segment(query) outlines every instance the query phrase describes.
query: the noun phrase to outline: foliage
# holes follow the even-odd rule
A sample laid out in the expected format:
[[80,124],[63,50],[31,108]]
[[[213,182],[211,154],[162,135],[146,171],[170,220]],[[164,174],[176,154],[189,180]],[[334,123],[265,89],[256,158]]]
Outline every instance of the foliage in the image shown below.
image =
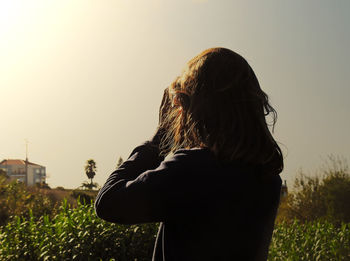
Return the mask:
[[81,191],[75,190],[74,190],[69,194],[78,201],[79,201],[80,204],[89,204],[94,200],[95,196],[91,195]]
[[[0,225],[4,225],[0,230],[0,260],[138,260],[150,260],[152,253],[158,224],[148,224],[128,226],[109,223],[97,218],[92,204],[96,191],[62,190],[45,190],[33,187],[30,188],[16,181],[9,182],[5,177],[0,175]],[[350,180],[347,165],[333,159],[331,167],[323,168],[323,176],[308,177],[302,172],[295,182],[295,191],[289,194],[281,205],[278,218],[280,222],[276,225],[271,243],[268,260],[272,261],[285,260],[295,261],[304,260],[350,260],[350,250],[349,195]],[[62,199],[66,195],[77,200],[77,205],[75,209],[65,199],[60,206],[56,206],[56,201]]]
[[34,212],[37,217],[47,214],[51,213],[54,208],[55,202],[51,200],[47,194],[41,192],[40,189],[34,187],[29,189],[25,184],[17,181],[9,181],[0,178],[0,225],[4,225],[8,221],[10,217],[15,215],[19,216],[28,217],[30,209]]
[[5,170],[1,169],[0,170],[0,179],[7,179],[8,177],[8,176]]
[[63,199],[65,199],[72,205],[76,206],[78,198],[82,202],[89,202],[95,198],[97,191],[92,191],[80,192],[77,190],[76,192],[62,189],[46,189],[36,186],[29,187],[22,183],[15,180],[11,181],[0,175],[0,226],[5,224],[9,221],[11,216],[28,217],[31,208],[34,217],[39,217],[45,215],[52,217],[55,215]]
[[[57,215],[50,219],[47,215],[36,219],[31,212],[28,218],[16,217],[4,227],[0,228],[0,260],[111,260],[111,259],[124,261],[135,260],[150,260],[152,253],[158,225],[154,224],[133,225],[131,226],[114,224],[103,221],[96,216],[92,204],[78,204],[77,208],[73,209],[64,200]],[[272,261],[287,260],[293,261],[312,260],[350,260],[350,224],[343,224],[339,228],[328,222],[308,222],[303,224],[296,220],[292,224],[282,223],[276,226],[271,243],[268,260]]]
[[92,180],[94,177],[96,173],[96,168],[97,170],[96,162],[92,159],[88,159],[90,160],[87,160],[85,167],[84,166],[85,172],[87,176],[90,180],[91,182],[89,183],[93,184]]
[[149,224],[128,226],[108,223],[100,219],[95,215],[93,205],[89,204],[85,205],[79,203],[77,208],[71,209],[65,200],[62,205],[58,214],[52,220],[47,216],[36,218],[32,215],[25,219],[17,217],[0,230],[0,260],[108,260],[112,259],[124,261],[135,260],[149,260],[153,250],[153,246],[157,229],[157,224]]
[[348,167],[344,160],[331,156],[329,159],[330,164],[323,168],[321,178],[317,175],[311,177],[307,176],[302,172],[300,172],[294,183],[294,190],[286,198],[282,199],[277,220],[280,222],[283,221],[291,222],[296,218],[303,222],[317,220],[326,220],[335,224],[339,224],[342,222],[350,223],[350,176]]
[[51,187],[45,182],[41,182],[43,183],[37,183],[34,185],[38,188],[47,189],[51,189]]
[[350,260],[350,223],[346,224],[344,223],[339,227],[334,226],[332,223],[316,221],[312,222],[307,222],[303,224],[296,220],[294,220],[292,224],[282,223],[277,226],[274,231],[270,247],[269,256],[268,261],[302,261],[317,260],[321,261],[338,260]]
[[87,182],[83,182],[81,186],[79,186],[83,189],[93,190],[91,189],[96,188],[98,187],[98,183],[94,182],[95,183],[89,182],[91,183]]

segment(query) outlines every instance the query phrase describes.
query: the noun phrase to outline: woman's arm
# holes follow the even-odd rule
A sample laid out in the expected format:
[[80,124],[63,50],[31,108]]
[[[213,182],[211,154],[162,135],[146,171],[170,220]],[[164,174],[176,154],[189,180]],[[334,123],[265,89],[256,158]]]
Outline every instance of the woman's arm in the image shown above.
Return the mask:
[[[135,223],[153,221],[157,217],[159,220],[159,206],[152,210],[156,204],[160,200],[152,197],[158,196],[156,187],[160,182],[154,180],[153,175],[148,174],[141,177],[140,175],[159,166],[164,157],[160,156],[159,145],[167,128],[164,123],[165,118],[171,103],[169,97],[168,88],[165,88],[159,111],[159,122],[157,130],[152,139],[135,148],[127,160],[115,171],[110,175],[105,184],[98,194],[95,203],[96,214],[101,218],[111,222],[128,223]],[[168,152],[164,147],[163,154]],[[160,172],[164,171],[161,168]]]
[[[95,201],[95,209],[97,216],[105,220],[112,222],[124,223],[127,221],[120,220],[117,218],[123,216],[121,206],[128,208],[134,208],[131,204],[134,199],[122,197],[127,193],[132,194],[127,183],[139,177],[143,172],[157,168],[164,158],[164,157],[159,156],[159,149],[151,142],[147,142],[134,149],[127,160],[115,171],[111,174],[104,185],[99,192]],[[141,202],[143,199],[137,199]],[[125,200],[125,203],[120,201]]]

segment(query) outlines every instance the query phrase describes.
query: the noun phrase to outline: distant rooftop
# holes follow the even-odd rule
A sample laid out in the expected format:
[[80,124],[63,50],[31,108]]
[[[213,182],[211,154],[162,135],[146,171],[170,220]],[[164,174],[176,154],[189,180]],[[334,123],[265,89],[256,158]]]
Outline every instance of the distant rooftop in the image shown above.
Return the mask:
[[[13,165],[25,165],[26,163],[26,161],[25,160],[17,159],[6,159],[0,162],[0,166]],[[43,166],[28,161],[28,164],[31,165],[43,167]]]

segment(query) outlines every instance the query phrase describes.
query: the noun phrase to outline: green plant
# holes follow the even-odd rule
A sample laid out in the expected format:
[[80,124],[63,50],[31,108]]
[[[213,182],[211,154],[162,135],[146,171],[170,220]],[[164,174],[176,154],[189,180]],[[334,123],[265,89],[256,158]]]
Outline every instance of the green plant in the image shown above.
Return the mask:
[[273,235],[269,253],[268,261],[309,261],[313,260],[318,261],[328,261],[332,260],[343,261],[350,260],[350,223],[346,224],[345,223],[338,227],[329,222],[307,222],[303,224],[298,220],[294,220],[294,222],[290,224],[284,223],[279,224],[275,229]]
[[[5,226],[0,228],[0,260],[106,260],[115,260],[126,261],[133,260],[143,261],[151,259],[158,224],[147,224],[127,226],[105,222],[96,216],[92,204],[78,204],[77,208],[72,209],[67,202],[63,201],[58,213],[55,217],[43,216],[37,219],[31,211],[27,218],[16,217]],[[329,222],[311,222],[301,223],[297,220],[290,224],[282,223],[275,227],[269,253],[268,261],[306,261],[315,260],[322,261],[337,260],[342,261],[350,260],[350,223],[336,226]]]
[[27,188],[24,184],[17,181],[13,181],[9,182],[8,181],[0,180],[0,225],[4,225],[8,221],[10,216],[17,216],[28,217],[30,209],[31,209],[35,216],[39,217],[51,213],[54,207],[55,203],[44,193],[37,188]]
[[149,224],[128,226],[108,223],[98,218],[95,214],[92,203],[84,205],[79,203],[76,209],[71,209],[67,201],[64,200],[57,215],[51,219],[47,216],[36,218],[31,214],[28,218],[24,218],[16,217],[4,227],[0,231],[0,260],[109,260],[113,258],[126,261],[133,260],[149,260],[153,250],[153,245],[157,228],[157,224]]
[[70,194],[70,196],[74,198],[82,204],[91,204],[95,197],[91,195],[81,191],[75,190],[73,190]]
[[84,201],[88,203],[95,198],[96,191],[86,192],[73,191],[71,194],[69,191],[57,189],[44,189],[36,186],[28,187],[24,184],[15,180],[11,181],[0,175],[0,226],[6,224],[9,220],[11,216],[29,217],[29,211],[31,210],[34,217],[40,217],[46,215],[52,217],[57,213],[59,205],[61,204],[63,198],[66,198],[72,205],[76,206],[76,202],[79,198],[83,204]]
[[291,222],[296,218],[301,221],[304,222],[316,220],[326,220],[338,225],[342,222],[346,223],[350,222],[350,176],[349,169],[345,161],[336,157],[330,156],[326,166],[321,171],[321,175],[307,176],[301,171],[295,181],[294,186],[294,190],[290,192],[288,196],[282,199],[277,218],[278,222],[284,221]]

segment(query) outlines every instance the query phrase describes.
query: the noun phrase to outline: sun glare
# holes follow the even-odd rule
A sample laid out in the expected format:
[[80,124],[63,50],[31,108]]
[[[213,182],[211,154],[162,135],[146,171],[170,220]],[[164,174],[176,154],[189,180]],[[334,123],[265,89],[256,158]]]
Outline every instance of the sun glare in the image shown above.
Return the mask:
[[19,1],[15,1],[5,0],[4,1],[0,1],[0,27],[2,32],[5,29],[10,29],[11,26],[15,24],[20,20],[21,16],[21,4]]

